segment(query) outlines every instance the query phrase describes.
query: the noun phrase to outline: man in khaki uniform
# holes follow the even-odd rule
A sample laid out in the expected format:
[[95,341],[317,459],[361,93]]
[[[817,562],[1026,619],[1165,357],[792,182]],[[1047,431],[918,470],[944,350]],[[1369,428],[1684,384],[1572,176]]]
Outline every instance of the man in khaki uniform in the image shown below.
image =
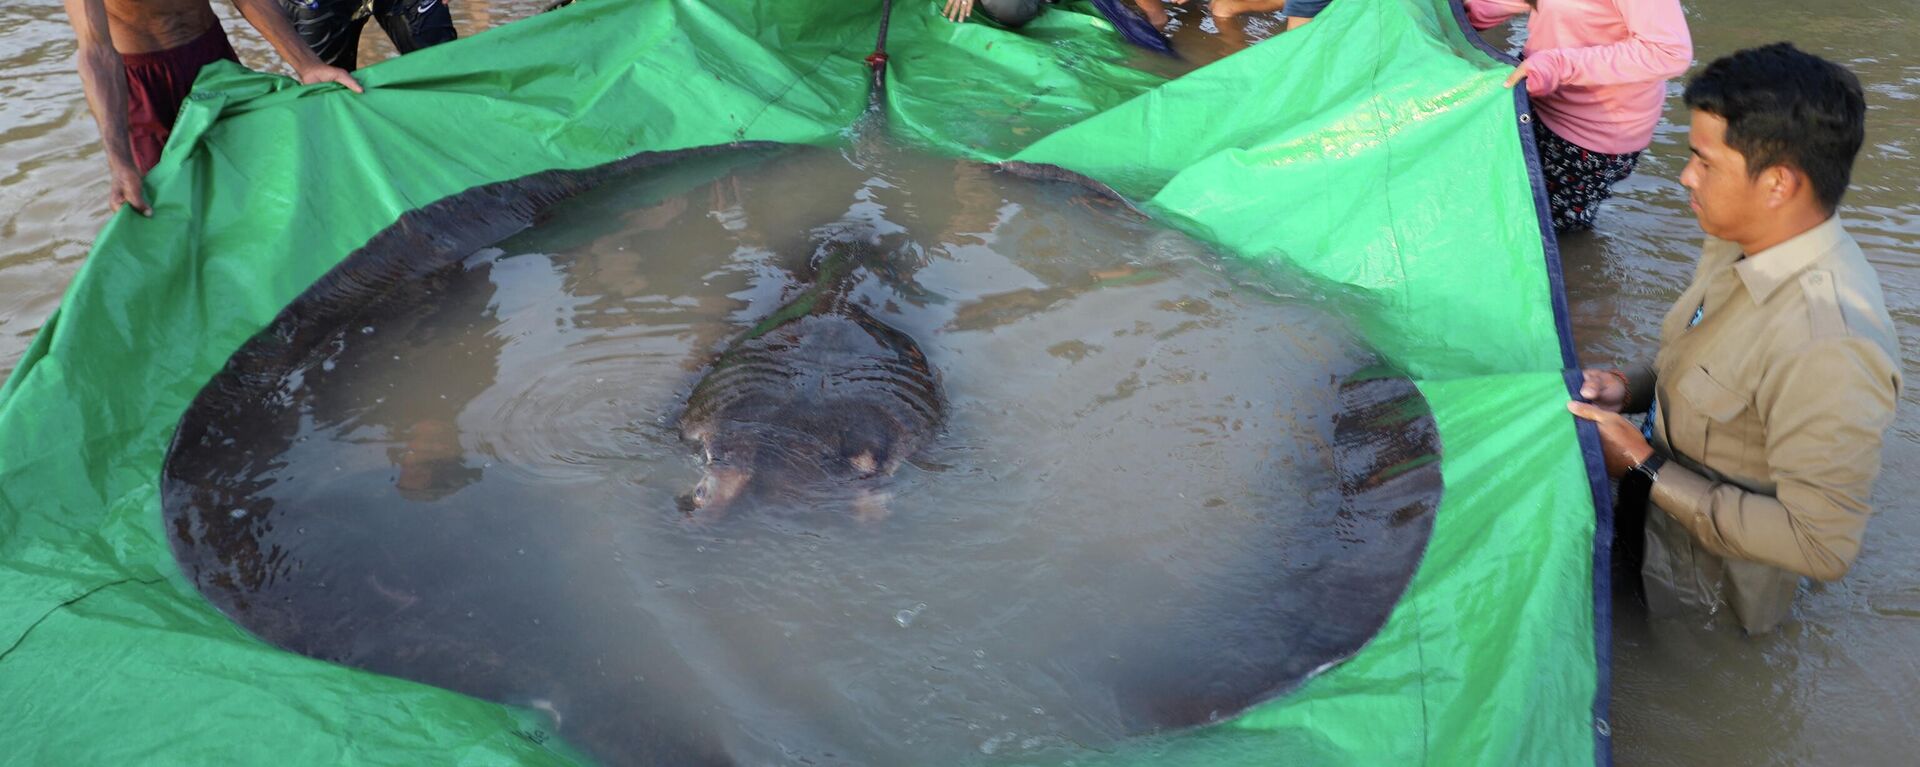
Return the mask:
[[[1875,271],[1834,214],[1864,136],[1864,100],[1857,79],[1843,68],[1782,43],[1739,52],[1714,62],[1687,86],[1692,157],[1681,178],[1707,238],[1694,280],[1665,317],[1656,362],[1633,372],[1587,370],[1581,394],[1593,404],[1569,403],[1575,415],[1598,423],[1609,472],[1622,480],[1622,497],[1648,493],[1643,575],[1650,607],[1657,612],[1683,605],[1711,612],[1726,604],[1749,633],[1770,632],[1789,615],[1801,577],[1836,581],[1848,571],[1860,549],[1885,429],[1891,424],[1901,382],[1897,340]],[[1652,407],[1653,444],[1621,415]]]

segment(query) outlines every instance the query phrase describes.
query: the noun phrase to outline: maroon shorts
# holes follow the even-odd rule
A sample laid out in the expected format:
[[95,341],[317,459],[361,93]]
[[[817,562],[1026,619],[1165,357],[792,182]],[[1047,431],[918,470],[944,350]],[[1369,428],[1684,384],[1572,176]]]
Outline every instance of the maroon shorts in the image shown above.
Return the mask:
[[202,67],[217,60],[239,61],[222,27],[217,23],[196,39],[171,49],[146,53],[122,54],[129,87],[128,100],[128,128],[133,158],[140,172],[144,174],[156,164],[181,106],[189,93],[193,82]]

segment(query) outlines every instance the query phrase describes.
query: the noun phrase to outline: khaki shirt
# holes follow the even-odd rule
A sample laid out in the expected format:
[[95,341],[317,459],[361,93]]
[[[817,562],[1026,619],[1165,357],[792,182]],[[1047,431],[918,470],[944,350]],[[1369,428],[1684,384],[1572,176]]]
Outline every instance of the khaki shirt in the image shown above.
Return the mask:
[[[1658,396],[1654,448],[1669,458],[1651,492],[1651,503],[1665,513],[1647,513],[1645,577],[1649,601],[1657,609],[1669,600],[1711,611],[1726,603],[1750,633],[1769,632],[1788,616],[1801,576],[1827,581],[1842,578],[1857,556],[1869,515],[1871,486],[1880,469],[1883,434],[1892,421],[1901,383],[1898,343],[1875,271],[1837,217],[1748,259],[1734,243],[1708,237],[1693,281],[1665,316],[1656,363],[1632,374],[1627,411],[1645,410],[1649,393]],[[1704,309],[1698,324],[1690,326],[1697,309]]]

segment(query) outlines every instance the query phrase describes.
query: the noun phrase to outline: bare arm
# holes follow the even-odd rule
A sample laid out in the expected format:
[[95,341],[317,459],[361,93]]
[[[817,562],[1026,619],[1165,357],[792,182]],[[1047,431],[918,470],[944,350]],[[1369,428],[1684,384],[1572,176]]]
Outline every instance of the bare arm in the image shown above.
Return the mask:
[[1485,30],[1504,22],[1514,16],[1531,12],[1531,6],[1524,0],[1464,0],[1464,7],[1471,25],[1477,30]]
[[87,102],[98,127],[109,166],[111,187],[110,208],[116,211],[124,202],[149,217],[151,210],[143,195],[141,184],[142,171],[135,164],[132,153],[127,118],[129,87],[122,58],[113,46],[104,0],[62,0],[79,43],[78,68]]
[[272,0],[233,0],[234,6],[292,68],[301,83],[336,82],[357,93],[364,92],[358,82],[344,70],[329,65],[319,59],[299,35],[280,7]]

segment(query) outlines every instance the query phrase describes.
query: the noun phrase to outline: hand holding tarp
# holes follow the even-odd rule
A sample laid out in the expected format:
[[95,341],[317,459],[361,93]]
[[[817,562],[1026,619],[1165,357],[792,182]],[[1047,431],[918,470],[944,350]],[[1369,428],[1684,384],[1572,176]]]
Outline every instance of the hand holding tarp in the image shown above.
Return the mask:
[[1526,79],[1528,95],[1537,96],[1553,89],[1554,83],[1549,82],[1549,76],[1538,65],[1537,58],[1551,52],[1544,51],[1539,54],[1535,54],[1536,58],[1523,59],[1509,75],[1505,81],[1504,86],[1511,88]]
[[152,217],[152,210],[143,193],[143,175],[133,168],[115,165],[110,171],[110,212],[117,212],[123,204],[131,207],[144,216]]
[[1579,392],[1581,396],[1602,410],[1619,413],[1624,409],[1628,393],[1628,382],[1624,373],[1616,369],[1587,368],[1583,372],[1583,381]]
[[1604,410],[1592,404],[1569,401],[1567,407],[1576,417],[1594,422],[1598,426],[1602,451],[1609,476],[1616,479],[1622,476],[1631,468],[1645,461],[1654,452],[1637,427],[1620,414]]
[[328,65],[321,64],[296,71],[297,78],[302,84],[309,85],[318,83],[331,82],[338,83],[354,93],[364,93],[364,89],[346,70]]

